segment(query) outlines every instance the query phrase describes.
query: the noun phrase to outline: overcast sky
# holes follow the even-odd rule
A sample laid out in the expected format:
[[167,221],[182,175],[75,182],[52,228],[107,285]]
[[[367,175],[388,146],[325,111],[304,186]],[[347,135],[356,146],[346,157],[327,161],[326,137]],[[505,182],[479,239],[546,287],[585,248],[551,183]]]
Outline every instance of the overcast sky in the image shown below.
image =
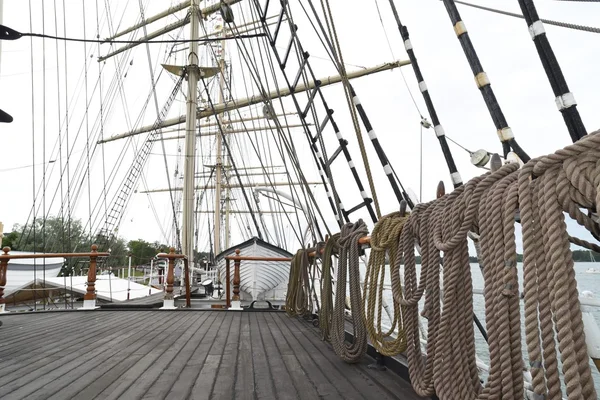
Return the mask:
[[[0,198],[0,218],[8,232],[14,224],[26,221],[43,178],[44,162],[56,165],[67,160],[65,147],[62,161],[51,155],[59,136],[65,139],[65,108],[69,100],[69,132],[72,149],[71,174],[86,150],[86,132],[97,132],[99,126],[98,55],[107,53],[109,46],[68,44],[65,56],[63,43],[33,38],[33,65],[30,39],[3,43],[0,73],[0,107],[15,117],[14,123],[0,125],[2,152],[0,171],[3,188]],[[524,21],[459,5],[459,10],[507,120],[521,146],[533,157],[550,153],[570,143],[570,137],[555,104],[553,94]],[[502,152],[494,127],[443,5],[439,0],[397,0],[396,4],[403,22],[409,28],[412,43],[439,116],[447,135],[470,150],[485,149],[492,152]],[[419,167],[420,118],[399,69],[355,80],[353,84],[402,183],[419,194]],[[338,1],[330,1],[348,71],[407,57],[387,1]],[[599,89],[600,35],[545,25],[548,37],[569,85],[577,100],[580,113],[589,133],[600,127],[597,99]],[[66,10],[50,1],[34,1],[31,17],[27,2],[10,0],[4,2],[4,24],[23,32],[55,33],[55,22],[60,36],[79,37],[85,36],[92,39],[96,34],[96,4],[71,0],[66,2]],[[128,131],[134,126],[150,90],[146,46],[140,46],[123,60],[122,83],[127,104],[118,96],[102,124],[105,137]],[[152,202],[158,217],[154,216],[149,197],[138,193],[134,195],[120,231],[124,237],[164,241],[159,224],[168,224],[171,206],[168,195],[153,195]],[[423,131],[423,200],[433,199],[438,180],[443,180],[449,191],[451,183],[439,145],[432,130]],[[551,1],[535,1],[541,17],[582,25],[597,26],[600,4]],[[75,216],[85,221],[102,192],[102,155],[99,146],[90,164],[92,185],[88,188],[86,174],[73,184],[72,191],[81,190],[79,202],[73,206]],[[298,4],[294,0],[292,8],[303,46],[309,52],[317,77],[336,73]],[[323,90],[350,146],[356,165],[363,165],[341,86],[337,85]],[[365,139],[383,213],[393,212],[398,206],[365,133]],[[113,28],[132,25],[139,16],[138,1],[113,2],[111,11]],[[145,173],[145,183],[150,189],[167,187],[160,147],[156,145]],[[57,213],[58,166],[51,177],[47,171],[46,203],[38,196],[37,204],[49,214]],[[450,143],[459,170],[465,180],[485,172],[472,166],[467,152]],[[360,197],[352,181],[340,177],[338,187],[347,208],[354,206]],[[411,67],[406,65],[402,70],[421,113],[428,115]],[[113,142],[104,148],[105,170],[109,169],[126,142]],[[113,87],[114,63],[109,60],[103,73],[103,97],[108,98]],[[152,44],[150,48],[152,62],[158,75],[167,45]],[[173,86],[172,80],[164,74],[157,87],[159,109]],[[518,2],[514,1],[476,1],[490,7],[520,13]],[[109,31],[104,6],[100,3],[99,17],[100,37],[107,37]],[[147,17],[161,11],[168,1],[145,1]],[[142,125],[152,124],[157,117],[153,99],[140,121]],[[168,116],[173,117],[185,113],[185,101],[179,97]],[[315,189],[328,220],[333,220],[322,189]],[[88,97],[90,103],[86,124],[84,62],[88,68]],[[305,141],[298,132],[297,151],[310,160]],[[162,20],[147,30],[151,31],[184,16],[180,11],[177,16]],[[167,144],[167,154],[177,152],[177,143]],[[246,97],[238,79],[236,96]],[[230,59],[234,65],[240,59],[234,48]],[[185,63],[183,51],[172,63]],[[309,169],[309,180],[317,180],[315,169]],[[379,18],[376,3],[381,11],[383,26]],[[575,226],[572,233],[583,232]]]

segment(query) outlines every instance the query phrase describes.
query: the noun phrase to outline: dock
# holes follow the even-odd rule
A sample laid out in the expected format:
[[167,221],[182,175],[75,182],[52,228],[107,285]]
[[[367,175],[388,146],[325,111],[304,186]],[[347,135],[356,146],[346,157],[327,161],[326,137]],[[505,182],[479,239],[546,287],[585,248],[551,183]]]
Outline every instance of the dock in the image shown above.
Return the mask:
[[255,311],[189,310],[75,311],[0,314],[3,325],[0,329],[0,394],[3,399],[265,399],[419,399],[409,384],[390,370],[381,371],[367,367],[374,361],[368,355],[358,364],[347,364],[337,357],[328,343],[321,340],[318,330],[308,322],[290,317],[279,311]]

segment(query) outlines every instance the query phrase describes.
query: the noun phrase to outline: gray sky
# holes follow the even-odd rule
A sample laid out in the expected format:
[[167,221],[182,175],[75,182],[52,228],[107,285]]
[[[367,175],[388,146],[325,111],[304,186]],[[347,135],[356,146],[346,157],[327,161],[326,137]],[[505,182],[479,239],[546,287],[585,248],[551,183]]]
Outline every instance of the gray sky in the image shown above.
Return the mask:
[[[8,231],[15,223],[25,222],[32,208],[34,187],[38,188],[43,179],[43,141],[46,140],[46,162],[51,160],[52,151],[60,133],[64,141],[66,100],[70,99],[69,132],[73,155],[71,173],[86,150],[85,132],[94,130],[99,108],[98,92],[94,91],[98,76],[97,54],[106,54],[108,46],[104,44],[99,52],[96,45],[68,44],[65,58],[63,42],[58,44],[58,58],[55,41],[34,39],[34,61],[32,66],[29,39],[3,43],[0,82],[0,107],[15,117],[14,123],[0,126],[3,151],[0,173],[5,188],[0,197],[0,218]],[[493,14],[459,5],[459,10],[508,122],[521,146],[533,157],[553,152],[571,142],[524,20]],[[398,0],[396,4],[403,22],[409,29],[414,49],[446,134],[470,150],[484,149],[495,152],[502,151],[493,124],[443,5],[439,0]],[[362,101],[384,147],[404,185],[419,194],[419,153],[420,119],[399,70],[354,80],[353,84]],[[377,0],[383,19],[383,28],[374,1],[331,1],[344,58],[349,71],[407,57],[387,1]],[[597,99],[600,88],[598,73],[600,35],[545,25],[548,37],[565,75],[587,129],[591,132],[600,127]],[[140,46],[124,60],[123,85],[127,105],[117,95],[114,107],[104,122],[104,137],[125,132],[133,125],[149,93],[148,63],[145,46]],[[129,239],[163,240],[146,195],[135,194],[119,233]],[[433,130],[425,130],[423,134],[423,199],[432,200],[439,179],[452,188],[446,165]],[[536,1],[540,17],[584,25],[597,25],[600,5],[557,1]],[[325,58],[326,54],[296,2],[291,3],[302,44],[309,53],[317,76],[334,75],[335,71]],[[92,186],[89,192],[85,174],[74,184],[83,194],[74,208],[75,216],[87,221],[89,209],[102,194],[102,159],[99,150],[90,165]],[[351,149],[356,164],[362,164],[342,88],[338,85],[324,91]],[[395,211],[397,203],[365,133],[370,161],[383,213]],[[28,2],[9,0],[4,3],[4,24],[23,32],[30,32]],[[166,181],[160,147],[155,145],[145,176],[148,188],[164,188]],[[84,33],[82,1],[66,1],[67,37],[82,37]],[[46,1],[43,27],[40,2],[36,2],[32,16],[33,32],[55,33],[54,3]],[[128,27],[140,12],[137,2],[112,2],[113,23]],[[465,151],[450,143],[459,170],[465,180],[485,172],[472,166]],[[58,185],[58,157],[54,157],[56,170],[47,177],[46,214],[56,214],[58,201],[51,200]],[[360,199],[353,182],[340,172],[338,188],[347,207],[353,206]],[[170,203],[167,195],[153,195],[152,201],[161,222],[168,224]],[[426,116],[426,110],[410,65],[403,72],[420,111]],[[95,2],[85,2],[86,37],[96,36]],[[105,145],[105,169],[109,170],[125,141]],[[109,97],[115,62],[108,60],[103,76],[103,97]],[[516,1],[476,1],[487,6],[521,13]],[[157,85],[159,109],[172,87],[172,81],[165,75]],[[88,66],[88,96],[91,100],[86,128],[85,110],[84,61]],[[146,15],[152,15],[166,6],[166,1],[150,1]],[[165,46],[150,45],[152,59],[163,61]],[[185,102],[179,97],[168,117],[184,114]],[[156,117],[152,100],[141,124],[152,124]],[[322,190],[316,190],[323,212],[333,221]],[[59,35],[63,34],[63,9],[59,3],[56,19]],[[309,156],[305,141],[298,132],[298,154]],[[108,35],[102,7],[99,18],[101,38]],[[236,97],[245,97],[242,82],[237,80]],[[167,143],[167,154],[177,153],[177,143]],[[44,118],[43,70],[46,74],[46,97]],[[311,181],[317,178],[314,168],[306,169]],[[232,65],[240,61],[235,49],[231,56]],[[347,175],[345,163],[340,161],[339,170]],[[172,63],[184,63],[183,52]],[[149,31],[159,28],[166,19],[150,27]],[[35,80],[32,94],[31,68]],[[130,123],[123,111],[130,110]],[[249,165],[254,160],[252,155],[247,155]],[[36,110],[32,114],[32,95]],[[572,233],[582,233],[576,226]],[[63,164],[67,152],[63,147]],[[129,163],[134,154],[129,150]]]

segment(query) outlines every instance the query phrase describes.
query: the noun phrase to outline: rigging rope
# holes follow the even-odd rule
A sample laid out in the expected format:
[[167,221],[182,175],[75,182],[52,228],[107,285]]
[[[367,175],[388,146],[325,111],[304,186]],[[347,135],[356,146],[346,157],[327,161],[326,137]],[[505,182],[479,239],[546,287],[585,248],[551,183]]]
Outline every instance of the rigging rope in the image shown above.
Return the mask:
[[[545,24],[557,26],[575,30],[588,32],[595,33],[600,33],[600,27],[593,27],[574,24],[540,18],[540,20]],[[513,17],[518,18],[524,19],[524,16],[520,14],[510,12],[474,4],[458,0],[455,0],[455,4],[456,3],[475,8],[496,13]],[[568,0],[571,1],[586,1],[584,0]]]
[[[365,320],[370,341],[379,353],[385,356],[391,356],[399,354],[406,349],[406,338],[401,323],[400,303],[394,302],[394,311],[390,329],[384,333],[381,326],[382,318],[382,310],[385,306],[383,297],[386,263],[386,254],[389,254],[389,265],[395,265],[398,260],[398,244],[402,228],[408,218],[399,212],[395,212],[382,217],[374,227],[370,240],[371,250],[366,273],[363,292],[365,296]],[[391,337],[397,327],[398,332],[395,338]]]
[[352,102],[353,97],[351,93],[350,84],[348,79],[342,54],[330,6],[328,0],[325,0],[325,3],[321,0],[321,4],[325,15],[325,20],[330,37],[334,39],[333,51],[333,55],[336,61],[342,80],[347,103],[351,114],[354,127],[362,158],[376,210],[377,218],[381,218],[381,212],[367,155],[358,118],[357,111]]

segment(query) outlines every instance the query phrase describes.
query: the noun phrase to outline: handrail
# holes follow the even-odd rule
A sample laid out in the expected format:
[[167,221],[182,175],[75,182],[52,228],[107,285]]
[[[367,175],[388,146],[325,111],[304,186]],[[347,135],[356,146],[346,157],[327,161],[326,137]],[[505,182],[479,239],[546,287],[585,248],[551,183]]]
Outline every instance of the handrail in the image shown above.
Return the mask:
[[[226,308],[230,310],[232,301],[236,302],[240,302],[239,292],[240,294],[240,267],[241,261],[265,261],[282,262],[280,261],[288,262],[293,259],[286,257],[264,257],[244,256],[240,256],[240,249],[235,249],[235,256],[225,256],[226,282]],[[233,293],[233,298],[231,296],[230,261],[234,261]],[[239,306],[232,309],[240,309]]]
[[174,265],[176,259],[184,259],[184,269],[186,293],[186,307],[191,308],[191,300],[189,276],[189,268],[187,255],[181,254],[175,254],[175,248],[171,247],[169,253],[161,253],[157,254],[157,258],[168,258],[168,268],[165,293],[163,303],[163,309],[172,309],[176,308],[174,304],[173,290],[174,278]]
[[[286,257],[264,257],[244,256],[227,256],[224,258],[228,260],[239,261],[290,261],[293,259]],[[240,250],[235,250],[238,251]]]
[[[370,236],[366,236],[358,239],[358,244],[361,245],[366,245],[370,246],[370,242],[371,238]],[[317,253],[316,251],[313,251],[308,253],[308,257],[315,257]],[[320,254],[323,254],[324,250],[324,248],[321,248],[319,251]]]
[[11,259],[30,259],[53,258],[65,258],[90,257],[90,266],[88,270],[88,275],[87,290],[84,296],[84,304],[83,309],[94,309],[96,298],[95,292],[96,270],[97,257],[109,257],[110,253],[97,251],[98,245],[92,244],[90,253],[56,253],[20,254],[8,254],[12,250],[7,246],[1,250],[5,253],[0,255],[0,312],[4,312],[5,308],[4,290],[6,285],[7,271],[8,264]]

